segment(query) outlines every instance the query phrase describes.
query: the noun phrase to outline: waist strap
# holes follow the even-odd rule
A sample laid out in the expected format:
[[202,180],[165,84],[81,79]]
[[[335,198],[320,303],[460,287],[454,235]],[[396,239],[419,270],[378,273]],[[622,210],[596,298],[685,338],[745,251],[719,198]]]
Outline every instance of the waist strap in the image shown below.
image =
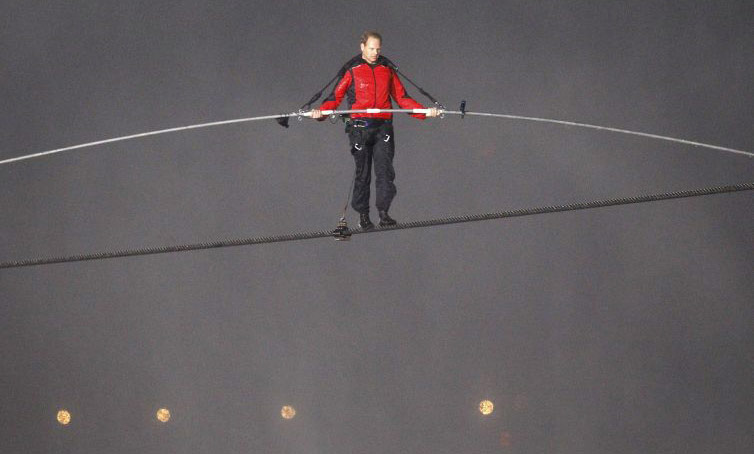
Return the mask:
[[384,124],[391,124],[393,120],[389,119],[375,119],[371,118],[365,119],[359,118],[355,119],[351,118],[353,119],[348,120],[353,127],[369,128],[370,127],[378,127]]

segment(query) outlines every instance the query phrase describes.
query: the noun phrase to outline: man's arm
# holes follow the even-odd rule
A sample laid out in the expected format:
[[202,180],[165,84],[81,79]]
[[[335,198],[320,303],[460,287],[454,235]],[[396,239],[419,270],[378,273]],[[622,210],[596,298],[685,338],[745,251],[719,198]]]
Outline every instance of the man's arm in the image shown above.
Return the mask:
[[[418,108],[423,109],[426,108],[409,96],[406,91],[395,70],[391,70],[392,75],[391,86],[391,95],[402,109],[414,109]],[[439,114],[436,108],[431,108],[427,114],[409,114],[412,116],[419,119],[424,119],[427,117],[435,117]]]
[[352,82],[351,72],[346,70],[344,74],[331,93],[323,102],[318,109],[313,109],[311,117],[312,119],[323,120],[324,118],[321,113],[322,110],[336,110],[345,95],[348,88]]

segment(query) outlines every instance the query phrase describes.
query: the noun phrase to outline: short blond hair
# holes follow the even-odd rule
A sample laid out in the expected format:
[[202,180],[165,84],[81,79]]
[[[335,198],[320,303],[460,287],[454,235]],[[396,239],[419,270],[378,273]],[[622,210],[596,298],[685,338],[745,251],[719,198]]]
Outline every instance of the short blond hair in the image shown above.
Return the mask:
[[361,35],[360,42],[360,43],[365,45],[369,38],[374,38],[378,39],[381,44],[382,38],[379,32],[373,31],[366,31]]

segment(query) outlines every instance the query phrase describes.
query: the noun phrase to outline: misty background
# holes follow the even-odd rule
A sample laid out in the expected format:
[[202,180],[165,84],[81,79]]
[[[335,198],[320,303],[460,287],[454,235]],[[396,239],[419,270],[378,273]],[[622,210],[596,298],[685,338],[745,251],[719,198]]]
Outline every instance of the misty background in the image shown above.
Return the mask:
[[[702,452],[745,453],[754,448],[753,322],[754,197],[741,193],[359,236],[344,244],[330,239],[0,270],[0,451],[5,452],[115,452],[444,454]],[[754,5],[749,1],[622,2],[618,1],[149,2],[77,1],[1,1],[0,6],[0,159],[129,134],[206,122],[295,111],[357,52],[359,34],[370,28],[383,33],[383,54],[451,110],[466,98],[467,110],[544,117],[622,128],[754,151]],[[110,144],[0,166],[0,261],[335,228],[354,171],[342,125],[292,120],[288,130],[271,121],[215,127]],[[472,117],[418,120],[402,115],[395,118],[397,194],[390,214],[402,221],[754,182],[754,161],[746,156],[582,128]],[[495,412],[484,417],[477,407],[484,398],[495,402]],[[72,413],[66,427],[54,419],[60,408]],[[173,416],[165,425],[154,418],[162,406]],[[283,404],[296,408],[295,419],[281,419]],[[429,102],[404,81],[415,100]]]

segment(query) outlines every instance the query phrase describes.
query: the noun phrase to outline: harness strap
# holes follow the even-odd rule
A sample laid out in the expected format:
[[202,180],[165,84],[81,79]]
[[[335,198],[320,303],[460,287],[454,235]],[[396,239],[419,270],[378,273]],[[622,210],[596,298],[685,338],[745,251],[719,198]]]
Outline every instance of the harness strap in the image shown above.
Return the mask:
[[407,76],[399,70],[397,65],[387,58],[386,57],[382,57],[390,67],[398,73],[402,77],[412,85],[419,90],[419,92],[425,96],[439,108],[445,110],[445,106],[438,101],[430,94],[420,87],[415,83]]

